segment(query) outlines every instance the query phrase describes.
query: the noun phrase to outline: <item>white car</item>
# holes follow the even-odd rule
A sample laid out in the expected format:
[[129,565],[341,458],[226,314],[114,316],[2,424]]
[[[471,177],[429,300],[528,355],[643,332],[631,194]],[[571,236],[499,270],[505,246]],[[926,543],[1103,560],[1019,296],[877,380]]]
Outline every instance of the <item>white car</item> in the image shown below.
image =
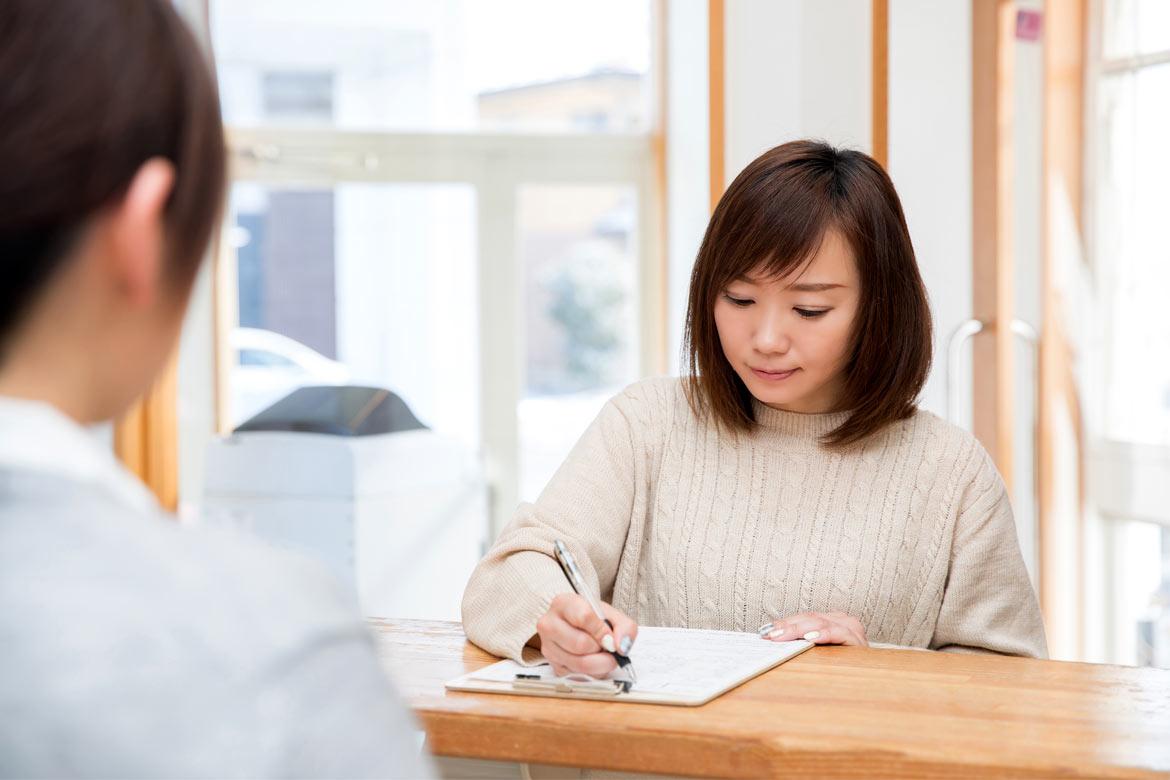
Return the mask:
[[289,337],[264,329],[240,327],[233,331],[230,342],[236,357],[231,377],[232,398],[231,416],[234,428],[299,387],[319,385],[343,385],[350,382],[352,375],[346,366]]

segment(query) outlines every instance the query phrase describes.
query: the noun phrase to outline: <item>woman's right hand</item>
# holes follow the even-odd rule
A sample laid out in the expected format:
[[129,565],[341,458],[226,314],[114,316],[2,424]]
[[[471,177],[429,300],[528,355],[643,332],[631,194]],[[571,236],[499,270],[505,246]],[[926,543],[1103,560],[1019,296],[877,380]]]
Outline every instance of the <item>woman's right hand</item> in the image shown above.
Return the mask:
[[626,655],[636,638],[638,627],[633,620],[608,604],[602,603],[602,610],[613,626],[612,630],[597,616],[583,597],[573,592],[555,596],[548,610],[536,623],[541,653],[550,663],[555,674],[561,676],[575,672],[601,678],[618,666],[610,653],[616,651]]

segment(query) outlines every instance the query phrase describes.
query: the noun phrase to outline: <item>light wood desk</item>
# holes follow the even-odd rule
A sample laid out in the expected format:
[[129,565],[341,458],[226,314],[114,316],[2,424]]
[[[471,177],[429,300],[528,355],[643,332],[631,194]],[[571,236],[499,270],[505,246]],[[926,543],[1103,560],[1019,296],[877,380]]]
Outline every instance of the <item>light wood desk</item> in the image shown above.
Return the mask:
[[384,663],[425,728],[432,751],[449,756],[704,776],[746,777],[1147,777],[1170,772],[1170,671],[980,656],[820,646],[698,708],[622,704],[444,691],[443,682],[496,660],[466,641],[459,623],[372,620]]

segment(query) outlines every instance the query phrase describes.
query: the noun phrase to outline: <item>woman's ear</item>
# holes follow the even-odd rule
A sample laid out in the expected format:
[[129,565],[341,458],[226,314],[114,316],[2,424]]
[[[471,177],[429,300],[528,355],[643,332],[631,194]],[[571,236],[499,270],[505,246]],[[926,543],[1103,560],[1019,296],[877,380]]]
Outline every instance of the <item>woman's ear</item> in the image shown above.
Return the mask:
[[131,306],[138,308],[149,307],[155,301],[166,262],[166,238],[164,226],[166,205],[173,188],[175,176],[174,166],[169,160],[155,157],[142,164],[128,186],[122,199],[113,205],[107,213],[104,228],[107,250],[107,265],[116,288]]

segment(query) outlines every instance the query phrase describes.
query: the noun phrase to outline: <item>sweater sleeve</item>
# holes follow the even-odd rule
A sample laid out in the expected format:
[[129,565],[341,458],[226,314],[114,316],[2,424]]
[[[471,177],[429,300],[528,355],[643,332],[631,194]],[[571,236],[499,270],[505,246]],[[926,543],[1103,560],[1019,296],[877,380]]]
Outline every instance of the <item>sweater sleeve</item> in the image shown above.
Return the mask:
[[1036,595],[1028,576],[1018,542],[1015,523],[1004,484],[989,456],[979,448],[975,476],[961,494],[961,503],[953,539],[949,569],[939,615],[931,643],[933,649],[954,652],[988,652],[1040,658],[1047,658],[1047,647],[1042,619]]
[[569,548],[590,587],[603,599],[610,599],[631,519],[637,472],[635,458],[644,456],[635,443],[646,420],[639,414],[636,385],[608,402],[580,439],[534,504],[521,504],[512,520],[502,531],[491,550],[472,573],[462,601],[463,626],[469,640],[492,653],[521,662],[532,661],[532,651],[524,658],[524,646],[536,632],[535,624],[557,594],[573,591],[553,556],[553,540],[560,539]]

